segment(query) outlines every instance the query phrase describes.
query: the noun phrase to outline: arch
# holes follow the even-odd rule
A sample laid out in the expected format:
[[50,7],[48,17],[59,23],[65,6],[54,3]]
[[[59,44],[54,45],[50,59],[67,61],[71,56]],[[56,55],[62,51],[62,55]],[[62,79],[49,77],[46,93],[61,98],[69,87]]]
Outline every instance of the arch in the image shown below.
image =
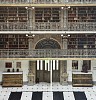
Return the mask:
[[35,49],[61,49],[61,48],[58,42],[55,40],[48,38],[46,39],[44,39],[40,41],[36,44]]

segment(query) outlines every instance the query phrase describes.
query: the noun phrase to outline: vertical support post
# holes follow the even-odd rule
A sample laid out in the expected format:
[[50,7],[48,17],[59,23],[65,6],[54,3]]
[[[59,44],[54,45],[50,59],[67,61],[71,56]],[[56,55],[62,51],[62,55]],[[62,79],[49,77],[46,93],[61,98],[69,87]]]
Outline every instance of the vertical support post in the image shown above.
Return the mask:
[[50,91],[52,91],[52,60],[49,60],[50,72]]
[[33,44],[34,40],[31,36],[31,38],[29,38],[29,50],[32,50],[33,48]]
[[64,16],[64,11],[62,10],[65,10],[61,8],[61,30],[63,30],[64,22],[64,17],[63,14]]
[[29,30],[32,30],[33,25],[32,24],[33,17],[32,14],[33,16],[32,11],[31,9],[27,10],[29,11],[28,16],[29,14],[29,25],[28,23],[29,27],[28,26]]
[[67,26],[68,20],[67,19],[68,13],[68,9],[65,7],[61,7],[61,23],[62,21],[61,25],[61,29],[66,30],[67,30]]
[[63,10],[63,17],[64,15],[63,19],[64,25],[64,30],[67,30],[67,24],[68,22],[67,17],[68,13],[68,9],[65,7]]
[[32,9],[32,15],[33,13],[32,18],[33,16],[32,22],[31,22],[33,26],[33,31],[35,28],[35,9],[36,8]]
[[67,40],[66,37],[65,39],[63,35],[61,41],[62,39],[62,49],[67,49]]

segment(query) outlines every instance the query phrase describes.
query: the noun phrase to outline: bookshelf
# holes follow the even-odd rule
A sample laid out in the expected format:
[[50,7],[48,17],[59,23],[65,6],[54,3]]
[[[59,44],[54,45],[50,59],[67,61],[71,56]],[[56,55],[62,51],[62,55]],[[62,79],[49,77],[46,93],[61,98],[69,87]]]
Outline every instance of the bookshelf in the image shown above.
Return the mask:
[[19,35],[16,34],[12,35],[14,34],[7,35],[9,34],[0,34],[0,49],[28,49],[28,36],[27,38],[25,34],[20,35],[18,34]]
[[78,8],[77,7],[73,7],[69,9],[68,12],[68,22],[77,22],[78,20]]
[[96,41],[95,43],[96,39],[96,35],[94,34],[71,34],[73,35],[69,35],[71,36],[67,38],[68,40],[68,46],[67,44],[68,48],[69,49],[95,49],[96,47]]
[[79,87],[86,86],[93,86],[92,77],[92,73],[83,73],[79,72],[81,73],[76,72],[78,73],[74,72],[72,75],[72,85],[75,86],[81,86]]
[[21,72],[4,72],[2,75],[2,85],[3,87],[7,87],[10,86],[8,87],[15,86],[22,86],[23,84],[23,73]]
[[60,20],[60,8],[36,8],[35,11],[35,22],[59,22]]
[[0,7],[0,22],[27,22],[28,18],[27,10],[23,7]]
[[93,7],[84,7],[80,6],[82,7],[72,7],[69,9],[68,10],[68,22],[96,22],[96,7],[92,6]]

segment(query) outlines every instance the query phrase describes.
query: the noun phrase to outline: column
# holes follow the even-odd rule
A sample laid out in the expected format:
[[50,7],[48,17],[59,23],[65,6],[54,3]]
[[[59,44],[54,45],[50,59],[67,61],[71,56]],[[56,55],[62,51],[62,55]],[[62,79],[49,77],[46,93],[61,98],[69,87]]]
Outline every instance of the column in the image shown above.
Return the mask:
[[34,44],[34,38],[31,37],[30,36],[28,41],[29,43],[29,54],[30,58],[31,56],[35,56],[35,53],[33,52]]
[[33,10],[29,9],[29,30],[32,30],[33,24],[32,26],[33,15],[32,17],[33,13],[32,15],[32,11]]
[[64,12],[63,10],[64,13],[63,14],[64,18],[63,16],[64,24],[64,30],[67,30],[67,22],[68,24],[67,20],[67,16],[68,18],[67,13],[68,9],[65,7]]
[[29,38],[29,50],[33,50],[33,45],[34,47],[33,43],[34,45],[34,39],[33,38]]
[[67,67],[67,61],[66,60],[62,61],[64,60],[60,61],[60,84],[63,85],[67,85],[68,84],[68,80]]
[[63,35],[62,40],[62,49],[67,49],[67,40],[66,37],[65,39]]
[[61,28],[63,31],[64,21],[64,9],[61,8]]
[[34,85],[35,84],[36,76],[36,67],[35,69],[36,65],[36,61],[29,61],[29,67],[28,80],[28,85]]
[[33,7],[34,8],[29,8],[29,14],[28,12],[29,16],[29,30],[33,30],[34,28],[35,16],[35,8]]
[[35,28],[35,7],[32,11],[33,15],[33,19],[32,21],[33,27],[33,31]]
[[67,25],[68,21],[67,21],[68,9],[65,7],[61,7],[61,27],[63,30],[67,30]]

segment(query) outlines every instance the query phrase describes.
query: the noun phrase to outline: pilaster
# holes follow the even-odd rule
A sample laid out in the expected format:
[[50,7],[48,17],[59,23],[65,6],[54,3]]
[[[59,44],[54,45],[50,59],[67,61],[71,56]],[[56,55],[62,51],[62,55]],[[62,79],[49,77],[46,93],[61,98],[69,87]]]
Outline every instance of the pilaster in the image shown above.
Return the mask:
[[36,76],[36,61],[29,61],[29,67],[28,80],[28,85],[34,85],[35,84]]
[[67,61],[66,60],[62,61],[64,60],[60,61],[60,84],[63,85],[67,85],[68,84],[68,80],[67,67]]

